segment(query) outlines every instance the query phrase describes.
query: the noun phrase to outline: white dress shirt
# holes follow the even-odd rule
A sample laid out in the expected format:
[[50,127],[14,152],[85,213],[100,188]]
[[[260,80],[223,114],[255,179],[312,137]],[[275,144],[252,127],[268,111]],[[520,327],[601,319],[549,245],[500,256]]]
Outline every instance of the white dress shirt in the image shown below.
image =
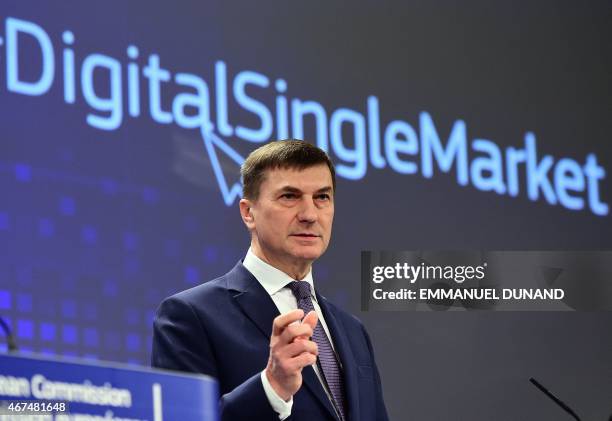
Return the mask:
[[[268,293],[281,314],[297,309],[297,300],[291,290],[285,285],[295,280],[290,276],[260,259],[249,249],[242,265],[252,274]],[[293,396],[288,401],[284,401],[275,391],[268,380],[264,369],[261,373],[261,379],[265,393],[272,407],[279,415],[280,420],[286,419],[291,413],[293,402]],[[311,269],[303,279],[298,281],[306,282],[310,285],[311,295],[314,308],[318,316],[318,321],[322,326],[333,348],[334,345],[322,312],[316,298]],[[323,377],[315,363],[312,367],[328,396],[331,401],[331,398],[323,380]],[[304,370],[310,369],[306,366]]]

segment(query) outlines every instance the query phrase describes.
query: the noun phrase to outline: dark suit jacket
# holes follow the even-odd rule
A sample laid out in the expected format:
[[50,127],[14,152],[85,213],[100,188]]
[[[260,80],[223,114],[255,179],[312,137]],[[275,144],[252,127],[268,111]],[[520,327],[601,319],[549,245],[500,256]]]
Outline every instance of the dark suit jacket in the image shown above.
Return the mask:
[[[154,325],[152,365],[161,368],[206,374],[218,378],[221,397],[221,420],[278,420],[278,416],[270,406],[261,382],[260,374],[267,364],[273,319],[280,314],[270,296],[249,271],[239,262],[230,272],[221,277],[177,294],[163,301],[158,310]],[[348,421],[388,420],[382,395],[381,384],[369,337],[360,321],[332,304],[317,293],[317,298],[343,365]],[[303,385],[295,395],[290,421],[338,420],[313,368],[307,367],[302,370]]]

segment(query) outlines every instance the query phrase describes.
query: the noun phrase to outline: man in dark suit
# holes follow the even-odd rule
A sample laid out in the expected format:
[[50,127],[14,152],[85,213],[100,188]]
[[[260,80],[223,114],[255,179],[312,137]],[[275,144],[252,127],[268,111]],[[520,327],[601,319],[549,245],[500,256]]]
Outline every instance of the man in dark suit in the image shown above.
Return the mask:
[[205,374],[218,378],[221,396],[221,419],[226,420],[314,420],[367,421],[388,419],[371,342],[361,322],[328,301],[315,290],[311,268],[314,261],[325,252],[330,240],[334,213],[335,173],[333,165],[324,151],[303,141],[290,140],[269,143],[252,152],[242,166],[243,198],[240,202],[241,217],[251,235],[251,245],[244,260],[223,276],[168,298],[159,307],[154,324],[152,366]]

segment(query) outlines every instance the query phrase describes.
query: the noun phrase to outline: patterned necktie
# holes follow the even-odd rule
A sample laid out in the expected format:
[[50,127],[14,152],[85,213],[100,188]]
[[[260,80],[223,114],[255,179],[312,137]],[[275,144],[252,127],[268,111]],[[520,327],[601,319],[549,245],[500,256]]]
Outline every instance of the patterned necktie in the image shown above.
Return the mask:
[[[330,393],[335,403],[334,405],[340,413],[342,421],[346,419],[344,401],[343,378],[336,355],[320,321],[319,321],[315,327],[312,339],[318,346],[318,365],[321,372],[328,387]],[[291,289],[297,300],[298,308],[303,310],[305,314],[314,309],[311,297],[310,284],[305,281],[292,281],[287,286]]]

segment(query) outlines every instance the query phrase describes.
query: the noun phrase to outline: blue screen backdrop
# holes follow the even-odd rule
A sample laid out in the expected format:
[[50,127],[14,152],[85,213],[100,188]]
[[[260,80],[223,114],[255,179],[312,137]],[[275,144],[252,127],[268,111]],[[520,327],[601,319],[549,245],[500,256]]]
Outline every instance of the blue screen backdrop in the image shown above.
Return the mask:
[[[287,4],[272,2],[56,2],[18,1],[0,5],[0,225],[0,313],[14,329],[21,350],[148,365],[153,314],[162,298],[223,274],[245,255],[249,241],[238,214],[239,165],[249,152],[266,141],[291,137],[302,138],[327,150],[337,166],[338,184],[333,244],[314,269],[316,282],[331,300],[362,318],[373,336],[392,419],[413,415],[419,419],[491,418],[500,407],[512,407],[508,420],[532,414],[552,420],[556,412],[523,382],[539,372],[594,418],[612,411],[598,394],[575,392],[575,385],[588,383],[610,394],[612,353],[608,313],[510,314],[464,312],[460,314],[359,313],[360,250],[461,249],[610,249],[612,97],[611,9],[609,2],[513,4],[505,2],[371,2]],[[583,354],[599,356],[586,363]]]

